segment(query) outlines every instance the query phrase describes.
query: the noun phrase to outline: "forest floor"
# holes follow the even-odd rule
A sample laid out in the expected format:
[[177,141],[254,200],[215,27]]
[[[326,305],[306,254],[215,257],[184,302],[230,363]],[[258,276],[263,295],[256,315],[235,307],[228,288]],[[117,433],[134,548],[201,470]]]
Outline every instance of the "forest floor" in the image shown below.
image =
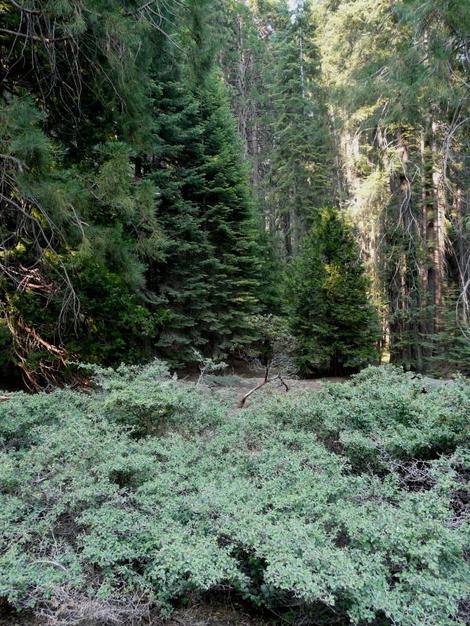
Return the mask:
[[[255,401],[259,394],[280,393],[285,395],[286,389],[279,380],[275,380],[261,387],[260,386],[264,381],[263,377],[255,378],[243,378],[226,388],[231,391],[234,396],[234,401],[237,407],[246,394],[259,387],[246,401],[245,406],[249,406],[251,402]],[[344,382],[347,378],[336,378],[312,379],[284,379],[289,389],[287,393],[292,394],[301,391],[320,391],[326,382]]]
[[[227,375],[206,375],[199,384],[227,398],[237,406],[246,394],[253,390],[258,389],[246,401],[246,407],[261,394],[272,393],[286,393],[285,387],[274,373],[273,380],[265,385],[261,385],[264,381],[264,371],[260,369],[242,371]],[[338,383],[347,381],[349,377],[325,377],[316,379],[285,378],[284,382],[288,385],[288,393],[293,393],[305,391],[320,391],[326,383]],[[194,374],[188,374],[181,377],[182,382],[197,383],[198,376]]]
[[248,611],[245,607],[235,602],[225,601],[216,601],[180,610],[176,612],[165,626],[274,626],[279,623],[277,620],[270,620],[254,615],[252,611]]
[[[208,600],[203,603],[175,610],[169,620],[163,621],[157,617],[145,619],[138,626],[276,626],[279,622],[275,619],[259,616],[241,604],[228,598],[224,600]],[[51,622],[29,615],[23,614],[19,616],[12,613],[2,615],[0,610],[0,626],[50,626]],[[84,626],[105,626],[104,622],[98,623],[94,622]],[[137,626],[137,623],[132,622],[122,626]],[[67,626],[61,622],[60,626]],[[59,626],[55,622],[53,626]]]

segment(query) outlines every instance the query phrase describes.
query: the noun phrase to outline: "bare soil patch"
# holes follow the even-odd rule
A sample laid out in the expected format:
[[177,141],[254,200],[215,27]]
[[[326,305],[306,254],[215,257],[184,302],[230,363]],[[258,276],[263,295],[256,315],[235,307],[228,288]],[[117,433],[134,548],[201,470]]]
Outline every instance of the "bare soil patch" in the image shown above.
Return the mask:
[[[118,626],[275,626],[280,622],[257,616],[238,603],[227,598],[226,600],[210,601],[176,610],[168,620],[162,621],[158,616],[145,621],[122,624]],[[7,612],[3,616],[0,612],[0,626],[49,626],[47,621],[37,618],[30,614],[25,613],[21,614]],[[109,626],[103,622],[88,622],[84,624],[79,626]]]
[[274,626],[279,622],[271,620],[267,620],[247,612],[245,608],[239,604],[228,601],[224,602],[220,602],[200,605],[178,611],[174,614],[166,626]]
[[[265,378],[261,376],[244,376],[232,375],[219,376],[211,375],[206,376],[203,382],[204,386],[212,391],[221,393],[226,396],[237,405],[246,393],[261,385]],[[305,391],[320,391],[326,383],[339,383],[347,381],[347,378],[335,377],[327,377],[316,379],[283,379],[289,388],[288,393],[281,381],[276,380],[263,386],[248,399],[245,406],[248,406],[262,394],[270,393],[288,394]]]

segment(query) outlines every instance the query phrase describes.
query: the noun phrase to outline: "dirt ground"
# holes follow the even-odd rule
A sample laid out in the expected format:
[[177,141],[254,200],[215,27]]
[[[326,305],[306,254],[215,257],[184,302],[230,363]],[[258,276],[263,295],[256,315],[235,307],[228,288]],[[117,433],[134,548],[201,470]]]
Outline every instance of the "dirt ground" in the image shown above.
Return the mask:
[[241,606],[236,603],[227,602],[225,603],[220,602],[215,604],[203,605],[178,611],[173,615],[171,620],[165,626],[274,626],[280,622],[259,618],[248,612]]
[[[157,617],[146,619],[139,623],[120,624],[119,626],[275,626],[280,623],[273,619],[263,618],[255,615],[238,603],[227,598],[225,602],[221,599],[215,602],[211,601],[202,604],[176,610],[168,620],[163,621]],[[30,615],[23,614],[18,616],[8,612],[2,615],[0,610],[0,626],[48,626],[47,621],[37,619]],[[82,626],[108,626],[107,624],[94,622],[93,624],[87,623]],[[63,626],[69,626],[65,622]]]
[[[230,375],[220,376],[211,375],[205,376],[202,385],[213,392],[217,393],[227,398],[237,406],[246,394],[260,386],[263,382],[264,378],[260,376],[253,376],[258,372],[254,372],[251,376]],[[261,387],[250,396],[245,405],[248,406],[263,394],[271,393],[294,394],[299,391],[317,391],[321,390],[325,383],[335,383],[344,382],[348,379],[337,377],[327,377],[316,379],[285,379],[285,382],[289,388],[287,392],[285,387],[279,380],[275,380]],[[189,382],[195,383],[197,380],[191,381],[187,378],[185,379]]]

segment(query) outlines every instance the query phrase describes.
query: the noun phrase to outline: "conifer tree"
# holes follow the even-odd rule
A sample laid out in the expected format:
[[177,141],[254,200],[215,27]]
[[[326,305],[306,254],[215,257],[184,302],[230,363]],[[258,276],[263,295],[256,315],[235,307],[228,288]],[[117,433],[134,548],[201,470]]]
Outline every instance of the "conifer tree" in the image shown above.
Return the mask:
[[310,2],[299,2],[294,6],[285,0],[274,2],[247,3],[224,1],[220,10],[224,42],[222,52],[222,66],[225,79],[229,86],[232,106],[251,166],[251,176],[257,204],[274,239],[278,256],[291,256],[297,252],[301,239],[311,223],[316,210],[331,201],[333,192],[332,143],[325,95],[321,83],[320,60],[314,37],[316,31]]
[[198,85],[188,75],[191,71],[172,49],[156,67],[160,81],[155,91],[153,114],[155,121],[154,153],[144,166],[158,191],[157,215],[165,236],[164,259],[152,264],[147,276],[149,288],[156,294],[156,318],[161,330],[155,348],[174,364],[187,362],[194,358],[194,348],[207,355],[225,355],[251,340],[250,315],[258,310],[259,255],[247,172],[241,162],[241,148],[221,80],[212,68],[198,68]]
[[271,96],[270,127],[272,138],[272,148],[270,156],[270,189],[268,195],[278,228],[283,234],[283,248],[288,257],[297,254],[302,238],[314,220],[316,211],[332,200],[332,148],[327,110],[320,80],[319,59],[313,35],[315,31],[309,2],[299,2],[292,12],[287,2],[279,2],[274,15],[274,32],[270,41],[274,62],[270,64],[271,70],[266,78]]
[[67,353],[79,358],[105,361],[142,359],[152,324],[143,302],[145,260],[159,255],[160,234],[153,207],[154,193],[149,182],[134,177],[133,159],[149,135],[150,121],[147,111],[149,85],[148,62],[159,45],[147,15],[135,11],[135,2],[100,2],[88,0],[79,3],[66,0],[57,2],[5,3],[1,5],[0,53],[4,71],[0,97],[0,160],[6,174],[0,182],[0,267],[4,276],[0,286],[0,312],[11,339],[10,361],[21,368],[30,386],[53,383]]
[[[213,45],[205,32],[211,5],[189,0],[171,10],[158,6],[158,13],[166,26],[163,32],[152,3],[83,1],[32,3],[30,12],[9,1],[0,7],[7,29],[0,29],[0,48],[6,61],[0,108],[0,158],[8,175],[0,181],[1,290],[2,338],[6,360],[15,358],[34,385],[48,382],[48,371],[57,371],[54,360],[61,366],[67,354],[98,361],[137,360],[157,353],[181,364],[189,359],[195,347],[211,355],[216,348],[224,353],[249,340],[247,317],[257,309],[257,255],[247,174],[241,164],[241,152],[219,77],[215,74]],[[45,376],[33,374],[36,362]]]
[[260,260],[253,211],[252,199],[248,183],[248,173],[241,161],[241,147],[222,84],[216,75],[211,75],[199,93],[203,121],[204,161],[203,165],[204,185],[196,194],[200,205],[203,219],[203,227],[212,250],[212,258],[209,267],[210,304],[212,321],[208,337],[212,352],[217,351],[223,354],[247,344],[252,338],[250,329],[249,316],[258,310]]
[[298,343],[297,363],[304,373],[322,371],[337,374],[356,370],[376,358],[377,354],[374,344],[378,334],[378,324],[376,314],[368,299],[368,282],[360,257],[359,250],[350,228],[336,209],[323,209],[318,216],[317,221],[304,242],[302,254],[292,262],[288,279],[287,299],[289,318],[292,332]]
[[203,155],[203,132],[198,103],[192,91],[185,88],[180,75],[181,70],[175,60],[167,57],[168,70],[160,75],[160,80],[155,89],[153,112],[155,123],[153,153],[144,166],[157,191],[156,213],[165,237],[162,258],[150,264],[147,274],[148,289],[154,294],[155,319],[159,327],[156,349],[164,356],[180,364],[191,358],[192,350],[206,347],[201,325],[208,316],[208,304],[207,265],[211,252],[202,224],[201,212],[194,193],[205,183],[202,169]]
[[468,234],[468,141],[470,130],[468,87],[468,37],[470,14],[465,2],[402,0],[393,3],[375,0],[317,2],[319,30],[317,41],[321,52],[324,79],[330,95],[330,103],[341,134],[342,158],[349,195],[348,202],[363,230],[362,238],[375,273],[376,292],[381,292],[385,306],[391,361],[422,372],[435,365],[433,354],[436,338],[447,324],[442,313],[446,293],[458,288],[459,296],[456,311],[462,340],[467,341],[470,297],[470,272]]

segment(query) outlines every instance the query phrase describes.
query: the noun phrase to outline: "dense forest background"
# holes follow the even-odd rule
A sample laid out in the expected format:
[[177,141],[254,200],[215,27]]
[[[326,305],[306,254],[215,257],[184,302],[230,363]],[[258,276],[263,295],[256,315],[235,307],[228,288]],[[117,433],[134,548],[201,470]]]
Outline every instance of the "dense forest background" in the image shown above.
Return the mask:
[[6,380],[21,375],[28,386],[35,389],[63,379],[76,359],[107,364],[145,361],[157,354],[177,368],[207,357],[219,359],[264,352],[266,323],[278,318],[292,336],[297,366],[305,373],[352,371],[381,357],[411,369],[445,375],[454,370],[469,371],[470,213],[470,13],[466,0],[324,0],[320,2],[271,0],[78,0],[0,0],[0,205],[0,369]]
[[248,625],[255,626],[470,626],[470,273],[470,1],[461,0],[0,0],[0,626]]

